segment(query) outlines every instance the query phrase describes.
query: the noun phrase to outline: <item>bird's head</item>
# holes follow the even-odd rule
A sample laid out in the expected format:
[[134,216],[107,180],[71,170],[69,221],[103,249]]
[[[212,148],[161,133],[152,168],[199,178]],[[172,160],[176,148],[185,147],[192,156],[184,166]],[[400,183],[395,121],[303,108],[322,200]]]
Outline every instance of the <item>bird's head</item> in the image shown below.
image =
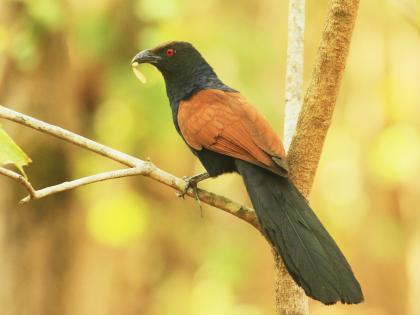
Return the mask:
[[151,49],[144,50],[135,55],[132,60],[131,64],[134,69],[138,69],[140,64],[147,63],[151,64],[157,68],[165,77],[175,77],[184,76],[182,74],[194,72],[194,70],[199,69],[206,65],[209,67],[207,63],[198,51],[188,42],[174,41],[173,42],[163,43]]
[[179,41],[174,41],[161,44],[153,48],[144,50],[135,55],[131,62],[135,75],[145,84],[145,78],[138,68],[143,64],[147,63],[156,67],[163,75],[166,84],[168,97],[172,100],[178,101],[187,98],[200,89],[213,88],[225,88],[224,84],[220,81],[211,67],[193,45],[187,42]]

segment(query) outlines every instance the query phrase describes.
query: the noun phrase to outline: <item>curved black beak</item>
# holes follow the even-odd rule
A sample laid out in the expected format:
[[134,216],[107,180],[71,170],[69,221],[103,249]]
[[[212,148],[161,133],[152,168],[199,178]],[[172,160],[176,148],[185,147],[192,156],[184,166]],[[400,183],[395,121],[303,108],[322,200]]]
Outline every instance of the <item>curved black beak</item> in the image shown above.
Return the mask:
[[137,66],[139,64],[143,63],[147,63],[156,64],[161,58],[161,57],[156,55],[152,52],[149,50],[144,50],[135,55],[131,62],[132,67],[133,66]]

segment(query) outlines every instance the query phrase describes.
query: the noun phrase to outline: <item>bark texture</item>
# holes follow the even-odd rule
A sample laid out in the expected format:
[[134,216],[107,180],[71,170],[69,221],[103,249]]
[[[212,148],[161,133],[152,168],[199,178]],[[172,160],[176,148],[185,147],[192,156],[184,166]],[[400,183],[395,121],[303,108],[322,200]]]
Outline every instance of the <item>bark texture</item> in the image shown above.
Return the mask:
[[[330,125],[340,86],[351,41],[351,37],[357,14],[359,0],[329,0],[328,12],[320,45],[317,55],[311,81],[307,91],[297,125],[296,132],[291,144],[288,156],[290,176],[298,189],[302,192],[304,196],[308,197],[311,189],[327,132]],[[276,306],[278,314],[287,315],[304,315],[309,314],[306,297],[301,289],[297,287],[286,270],[282,261],[275,253],[275,260],[277,273],[276,290]]]

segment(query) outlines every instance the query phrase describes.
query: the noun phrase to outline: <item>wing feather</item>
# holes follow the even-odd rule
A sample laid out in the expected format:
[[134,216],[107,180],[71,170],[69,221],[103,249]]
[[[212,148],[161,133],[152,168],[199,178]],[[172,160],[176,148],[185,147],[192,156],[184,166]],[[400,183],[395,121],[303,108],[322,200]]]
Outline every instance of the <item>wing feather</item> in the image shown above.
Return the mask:
[[261,166],[281,175],[285,175],[287,171],[287,166],[284,149],[278,136],[265,119],[238,93],[226,92],[218,90],[202,90],[186,101],[181,101],[178,113],[178,124],[185,141],[192,147],[197,150],[204,148]]

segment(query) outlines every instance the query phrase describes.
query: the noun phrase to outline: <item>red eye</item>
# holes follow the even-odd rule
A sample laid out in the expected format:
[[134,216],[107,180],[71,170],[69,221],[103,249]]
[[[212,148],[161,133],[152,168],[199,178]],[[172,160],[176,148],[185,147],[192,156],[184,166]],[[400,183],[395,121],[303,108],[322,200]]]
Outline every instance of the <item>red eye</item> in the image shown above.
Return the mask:
[[166,56],[168,57],[172,57],[174,55],[175,51],[174,50],[170,48],[171,49],[167,49],[166,52]]

